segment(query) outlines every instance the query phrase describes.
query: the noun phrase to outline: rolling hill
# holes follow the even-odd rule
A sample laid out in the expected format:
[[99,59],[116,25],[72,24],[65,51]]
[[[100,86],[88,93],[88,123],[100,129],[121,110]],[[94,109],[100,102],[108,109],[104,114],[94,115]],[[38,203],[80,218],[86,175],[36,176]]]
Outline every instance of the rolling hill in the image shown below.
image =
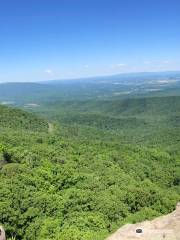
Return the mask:
[[47,131],[48,127],[48,125],[46,121],[32,114],[21,110],[1,105],[0,106],[0,129],[4,128],[8,129],[8,128],[16,130],[20,130],[37,131]]
[[162,72],[160,73],[143,73],[121,74],[109,76],[98,77],[67,80],[60,80],[31,83],[21,83],[23,82],[15,83],[0,83],[0,99],[1,103],[6,103],[23,106],[25,104],[32,103],[39,104],[56,103],[56,101],[73,101],[92,100],[96,99],[97,100],[122,99],[126,99],[132,97],[139,97],[160,96],[179,95],[180,83],[180,72]]
[[[171,212],[180,198],[180,176],[179,105],[179,96],[170,96],[166,97],[147,97],[124,99],[112,99],[100,101],[96,99],[71,101],[66,99],[60,101],[55,98],[49,102],[45,102],[38,108],[27,108],[36,113],[31,113],[10,107],[0,106],[0,199],[0,224],[4,226],[8,238],[13,237],[18,240],[44,239],[53,240],[102,240],[124,224],[138,222],[153,218]],[[48,122],[53,123],[53,131],[48,132]]]

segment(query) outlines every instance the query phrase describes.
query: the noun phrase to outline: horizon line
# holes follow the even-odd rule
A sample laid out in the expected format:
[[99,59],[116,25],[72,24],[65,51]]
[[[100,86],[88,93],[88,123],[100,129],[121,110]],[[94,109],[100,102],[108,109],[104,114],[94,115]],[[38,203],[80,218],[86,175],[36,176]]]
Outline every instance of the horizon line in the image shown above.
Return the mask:
[[7,83],[41,83],[53,81],[69,81],[82,80],[98,78],[112,77],[119,76],[133,75],[142,74],[168,74],[173,73],[171,74],[179,73],[180,75],[180,70],[166,70],[164,71],[149,71],[131,72],[119,73],[107,75],[94,75],[87,77],[81,77],[63,78],[58,78],[46,80],[41,80],[23,81],[0,81],[0,84]]

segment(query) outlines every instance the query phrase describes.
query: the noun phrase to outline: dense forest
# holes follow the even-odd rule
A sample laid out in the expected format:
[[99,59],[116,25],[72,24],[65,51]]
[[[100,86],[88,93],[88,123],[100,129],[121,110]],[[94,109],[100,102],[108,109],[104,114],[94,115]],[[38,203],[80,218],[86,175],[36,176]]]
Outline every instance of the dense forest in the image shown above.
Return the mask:
[[[111,81],[107,79],[95,81],[94,79],[64,82],[55,82],[42,84],[34,83],[12,83],[0,85],[0,138],[0,222],[5,228],[8,239],[25,240],[102,240],[125,223],[136,222],[146,219],[150,219],[169,212],[173,210],[180,197],[180,101],[178,76],[167,76],[168,85],[162,85],[160,76],[153,76],[155,80],[151,80],[152,76],[144,78],[138,75],[129,80],[115,76]],[[150,89],[162,87],[160,91],[148,91]]]
[[3,106],[0,107],[0,205],[0,223],[4,225],[8,238],[13,238],[17,240],[43,240],[47,239],[58,240],[102,240],[118,227],[128,222],[135,222],[154,217],[172,211],[180,197],[180,127],[179,123],[180,103],[180,97],[176,96],[164,97],[134,98],[122,100],[112,99],[101,101],[96,100],[68,101],[44,104],[33,113],[15,108]]

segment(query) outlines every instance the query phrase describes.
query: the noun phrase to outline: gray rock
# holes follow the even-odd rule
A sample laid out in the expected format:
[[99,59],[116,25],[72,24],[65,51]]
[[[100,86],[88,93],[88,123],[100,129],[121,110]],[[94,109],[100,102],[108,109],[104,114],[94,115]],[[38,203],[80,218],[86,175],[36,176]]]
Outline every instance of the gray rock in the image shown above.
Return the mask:
[[[156,218],[154,220],[150,221],[145,221],[140,223],[132,224],[127,224],[119,229],[114,234],[110,236],[107,240],[159,240],[180,240],[180,203],[178,203],[176,207],[176,210],[171,213],[167,215]],[[138,230],[140,230],[141,228],[142,232]]]
[[0,227],[0,240],[6,240],[5,231],[3,227],[1,225]]

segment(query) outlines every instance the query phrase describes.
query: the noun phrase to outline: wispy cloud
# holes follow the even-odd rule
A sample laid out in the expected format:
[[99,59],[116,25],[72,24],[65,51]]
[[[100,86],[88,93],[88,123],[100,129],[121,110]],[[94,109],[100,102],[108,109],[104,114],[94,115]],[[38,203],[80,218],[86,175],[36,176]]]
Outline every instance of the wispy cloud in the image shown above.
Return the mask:
[[50,69],[46,69],[44,72],[49,75],[53,75],[53,71]]
[[119,63],[115,65],[118,67],[123,67],[127,65],[124,63]]
[[87,64],[83,66],[85,67],[83,68],[89,68],[89,65]]
[[122,68],[128,66],[124,63],[116,63],[118,64],[114,64],[110,65],[110,68]]

